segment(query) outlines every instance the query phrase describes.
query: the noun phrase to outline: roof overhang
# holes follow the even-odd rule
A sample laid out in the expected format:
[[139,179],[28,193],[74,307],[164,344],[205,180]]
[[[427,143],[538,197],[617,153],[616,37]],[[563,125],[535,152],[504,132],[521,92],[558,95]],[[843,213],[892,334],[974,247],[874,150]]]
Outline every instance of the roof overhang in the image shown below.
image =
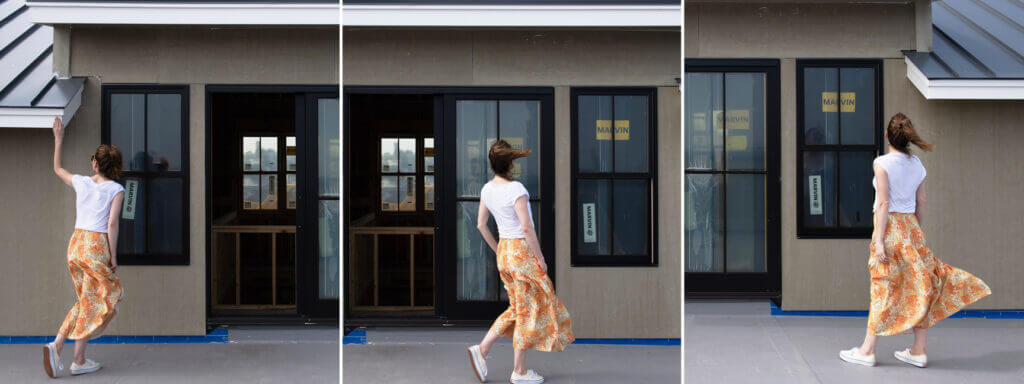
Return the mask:
[[1002,79],[996,78],[974,79],[965,78],[947,79],[929,79],[913,62],[910,58],[906,56],[905,60],[907,67],[907,77],[926,99],[933,100],[1024,100],[1024,79]]
[[85,88],[80,86],[75,93],[69,100],[67,105],[63,107],[0,107],[0,128],[51,128],[53,124],[54,118],[59,117],[66,124],[71,120],[81,105],[82,89]]
[[339,6],[337,2],[327,3],[308,2],[304,3],[228,2],[220,3],[198,2],[145,2],[29,1],[29,18],[33,23],[46,24],[168,25],[338,25],[339,19],[338,12]]
[[438,5],[398,4],[347,4],[342,7],[343,25],[361,27],[681,27],[681,6],[652,4],[634,5],[553,5],[538,4],[504,5],[450,4]]

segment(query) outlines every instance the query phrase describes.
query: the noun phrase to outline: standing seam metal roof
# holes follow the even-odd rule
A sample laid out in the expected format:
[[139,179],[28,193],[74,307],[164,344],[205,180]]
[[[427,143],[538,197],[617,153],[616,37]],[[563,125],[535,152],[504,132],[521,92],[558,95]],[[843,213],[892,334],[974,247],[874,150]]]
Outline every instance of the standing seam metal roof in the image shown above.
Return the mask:
[[53,27],[31,23],[26,16],[27,7],[24,0],[0,0],[0,107],[19,108],[65,108],[73,97],[84,85],[85,77],[61,79],[53,73]]
[[932,2],[933,43],[932,52],[905,51],[906,55],[928,79],[1024,79],[1024,0],[941,0]]

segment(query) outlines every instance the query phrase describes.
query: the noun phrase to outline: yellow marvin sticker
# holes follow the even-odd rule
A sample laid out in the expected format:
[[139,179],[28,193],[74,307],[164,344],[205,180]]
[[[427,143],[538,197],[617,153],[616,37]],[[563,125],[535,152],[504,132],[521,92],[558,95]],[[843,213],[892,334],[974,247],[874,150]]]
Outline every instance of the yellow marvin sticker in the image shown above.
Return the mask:
[[[840,102],[840,111],[846,113],[854,113],[856,105],[856,92],[842,92]],[[836,101],[836,92],[822,92],[822,112],[837,112]]]
[[[611,132],[611,120],[596,120],[596,140],[611,140],[612,137]],[[615,120],[615,140],[622,141],[628,141],[630,136],[630,131],[629,120]]]
[[747,150],[748,145],[746,136],[726,136],[726,151],[742,151]]
[[724,127],[730,130],[750,130],[750,110],[727,110],[723,117],[723,112],[719,110],[715,111],[714,120],[714,130],[720,130]]

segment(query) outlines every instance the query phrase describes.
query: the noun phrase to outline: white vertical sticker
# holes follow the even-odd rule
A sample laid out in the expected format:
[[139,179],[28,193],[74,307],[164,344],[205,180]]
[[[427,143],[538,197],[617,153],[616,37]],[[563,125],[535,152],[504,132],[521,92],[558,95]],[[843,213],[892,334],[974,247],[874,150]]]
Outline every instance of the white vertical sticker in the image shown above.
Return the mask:
[[593,203],[582,203],[584,226],[583,224],[584,236],[584,243],[596,243],[596,231],[595,204]]
[[134,220],[138,185],[138,180],[130,180],[132,179],[126,181],[125,186],[125,193],[123,207],[122,217],[127,220]]
[[810,215],[822,215],[823,211],[822,209],[821,188],[821,175],[809,175],[810,199]]

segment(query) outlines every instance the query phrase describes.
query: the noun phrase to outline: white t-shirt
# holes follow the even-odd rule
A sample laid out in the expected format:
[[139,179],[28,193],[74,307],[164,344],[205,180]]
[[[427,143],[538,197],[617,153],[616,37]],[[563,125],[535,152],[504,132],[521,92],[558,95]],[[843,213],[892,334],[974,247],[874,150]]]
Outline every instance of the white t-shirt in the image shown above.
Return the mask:
[[[505,184],[497,184],[493,182],[486,183],[482,188],[480,193],[481,201],[489,211],[494,218],[498,228],[499,238],[511,239],[520,238],[525,238],[521,225],[514,209],[514,203],[521,196],[526,196],[529,200],[529,194],[526,188],[518,181],[513,181]],[[527,210],[531,224],[533,222],[531,209],[527,203]]]
[[[889,212],[912,213],[916,212],[916,191],[925,178],[926,170],[918,157],[898,152],[891,152],[875,159],[873,163],[881,166],[886,172],[889,184]],[[873,205],[873,211],[878,208],[877,198]],[[873,178],[872,183],[877,190],[877,186]]]
[[108,233],[108,222],[112,199],[125,189],[115,181],[109,181],[97,184],[90,177],[79,175],[72,175],[72,186],[76,193],[76,213],[75,228],[104,233]]

